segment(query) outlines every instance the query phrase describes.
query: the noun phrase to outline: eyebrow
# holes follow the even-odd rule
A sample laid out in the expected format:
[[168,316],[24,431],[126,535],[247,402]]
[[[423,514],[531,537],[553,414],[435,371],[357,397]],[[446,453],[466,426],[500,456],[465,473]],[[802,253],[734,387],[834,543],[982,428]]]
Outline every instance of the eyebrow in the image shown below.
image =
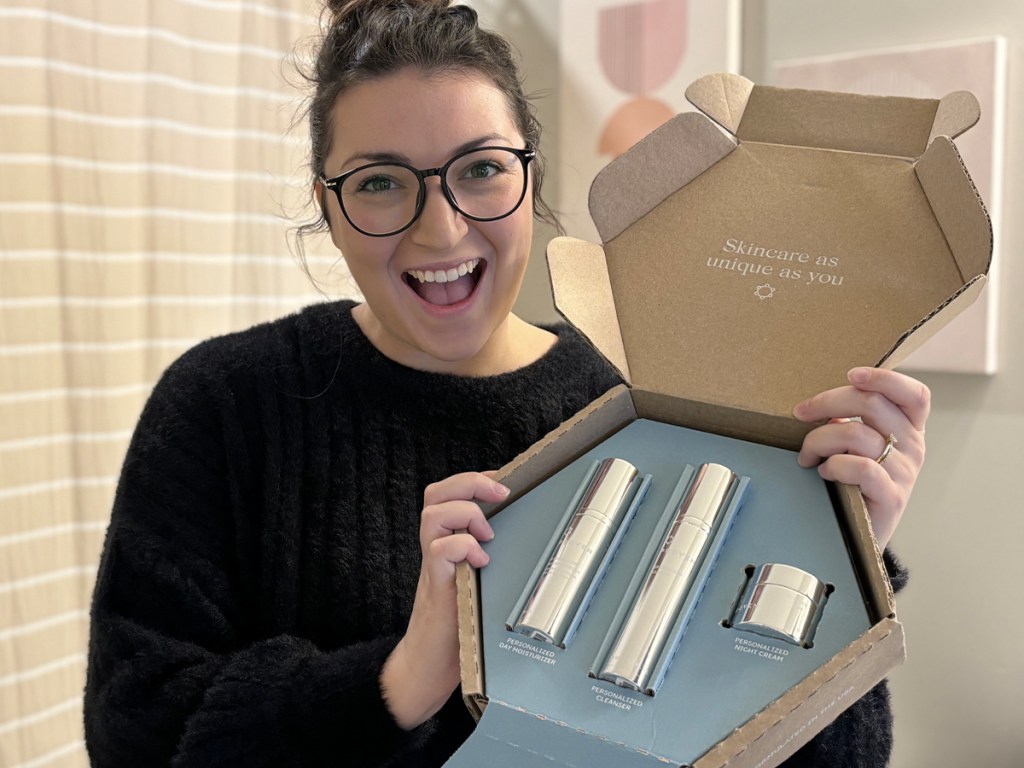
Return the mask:
[[[408,156],[397,152],[370,152],[366,153],[358,153],[347,158],[342,165],[343,169],[356,161],[364,161],[368,163],[385,162],[397,162],[412,165]],[[510,143],[508,138],[500,134],[494,133],[472,139],[454,148],[448,157],[453,157],[462,152],[486,145],[491,142],[498,141]]]

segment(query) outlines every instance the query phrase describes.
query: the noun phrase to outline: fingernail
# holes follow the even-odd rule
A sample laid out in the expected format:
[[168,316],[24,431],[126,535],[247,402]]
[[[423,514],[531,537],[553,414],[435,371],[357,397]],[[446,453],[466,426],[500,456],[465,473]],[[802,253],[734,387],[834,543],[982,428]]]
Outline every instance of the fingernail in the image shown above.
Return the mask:
[[848,373],[848,380],[854,384],[863,384],[867,382],[870,376],[870,369],[865,367],[857,367],[852,369]]
[[510,492],[510,489],[502,484],[494,481],[494,488],[497,493],[503,498],[508,496]]
[[793,415],[800,419],[808,401],[803,401],[794,406],[792,411]]

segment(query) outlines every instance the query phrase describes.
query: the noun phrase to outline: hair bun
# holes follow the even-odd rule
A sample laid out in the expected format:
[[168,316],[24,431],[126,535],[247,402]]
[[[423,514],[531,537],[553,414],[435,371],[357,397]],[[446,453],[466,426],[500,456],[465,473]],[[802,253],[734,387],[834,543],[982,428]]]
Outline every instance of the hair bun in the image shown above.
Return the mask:
[[402,7],[409,7],[426,6],[441,9],[449,7],[451,0],[325,0],[324,12],[328,15],[331,27],[345,23],[350,18],[357,18],[376,9],[390,8],[396,10]]

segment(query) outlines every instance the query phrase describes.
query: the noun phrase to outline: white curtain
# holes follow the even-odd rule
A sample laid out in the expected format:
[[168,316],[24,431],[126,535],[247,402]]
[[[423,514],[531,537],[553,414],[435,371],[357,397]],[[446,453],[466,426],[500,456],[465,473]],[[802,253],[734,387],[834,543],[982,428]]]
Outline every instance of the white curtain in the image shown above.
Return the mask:
[[[286,236],[301,211],[306,136],[304,126],[289,130],[299,97],[285,55],[315,30],[317,9],[307,0],[12,0],[0,6],[0,766],[86,766],[81,724],[89,600],[115,486],[128,437],[153,382],[170,361],[199,339],[275,317],[322,298],[289,255]],[[334,260],[328,241],[309,243],[312,269],[326,271]]]

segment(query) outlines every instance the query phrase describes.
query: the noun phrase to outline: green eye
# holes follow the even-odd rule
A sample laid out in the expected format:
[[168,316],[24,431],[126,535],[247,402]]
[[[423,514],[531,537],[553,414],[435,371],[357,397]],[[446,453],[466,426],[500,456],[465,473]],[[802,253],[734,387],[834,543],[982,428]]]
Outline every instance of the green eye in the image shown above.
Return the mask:
[[469,176],[472,178],[488,178],[500,172],[500,168],[492,162],[479,162],[471,166]]
[[384,176],[372,176],[362,181],[358,187],[358,191],[365,191],[378,193],[390,191],[394,190],[397,186],[392,178]]

